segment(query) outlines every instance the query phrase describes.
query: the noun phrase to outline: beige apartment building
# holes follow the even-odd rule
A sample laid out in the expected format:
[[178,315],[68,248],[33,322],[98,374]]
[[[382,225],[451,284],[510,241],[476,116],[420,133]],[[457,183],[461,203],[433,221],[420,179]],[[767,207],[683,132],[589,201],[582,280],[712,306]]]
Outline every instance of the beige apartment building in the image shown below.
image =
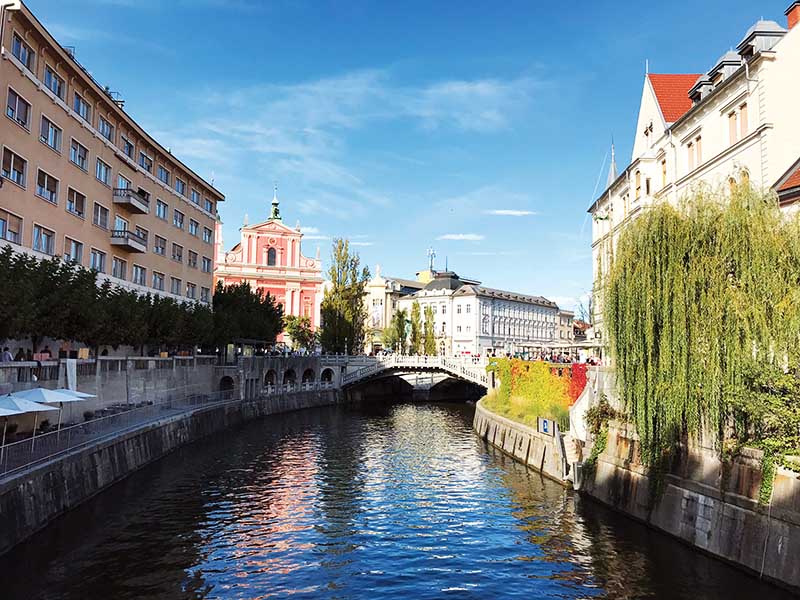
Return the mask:
[[123,109],[122,103],[91,77],[70,52],[63,48],[22,3],[3,8],[0,35],[0,94],[5,102],[4,117],[0,117],[0,150],[3,156],[0,183],[0,247],[10,243],[14,248],[40,256],[59,256],[96,270],[113,283],[144,293],[149,292],[184,300],[210,302],[212,290],[216,205],[225,197],[154,140]]

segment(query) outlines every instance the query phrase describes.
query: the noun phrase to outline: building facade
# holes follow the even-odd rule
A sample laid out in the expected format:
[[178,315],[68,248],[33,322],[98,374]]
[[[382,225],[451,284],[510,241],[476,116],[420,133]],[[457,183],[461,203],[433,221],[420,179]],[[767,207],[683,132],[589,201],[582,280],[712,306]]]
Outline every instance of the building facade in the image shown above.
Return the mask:
[[[217,247],[215,271],[215,280],[225,285],[246,282],[253,288],[272,295],[282,307],[285,315],[303,316],[309,318],[314,329],[320,326],[320,308],[324,294],[321,262],[318,249],[316,258],[309,258],[303,255],[301,246],[303,235],[299,227],[292,228],[282,223],[276,191],[272,203],[269,219],[254,225],[244,224],[240,229],[240,241],[229,250],[225,250],[220,221],[217,222]],[[279,341],[287,341],[281,336]]]
[[368,283],[365,290],[365,300],[368,314],[367,319],[365,350],[366,354],[373,354],[383,349],[382,334],[384,329],[389,326],[394,315],[398,311],[400,299],[417,292],[423,288],[424,284],[419,281],[383,276],[380,265],[376,265],[375,275]]
[[42,257],[58,256],[98,271],[101,279],[142,293],[149,292],[182,300],[210,302],[213,276],[214,230],[217,206],[225,197],[158,143],[123,110],[123,102],[96,82],[72,54],[62,47],[23,4],[2,8],[0,35],[0,92],[5,102],[5,116],[0,118],[0,244]]
[[733,185],[748,184],[761,189],[775,189],[784,205],[792,206],[800,195],[800,146],[800,121],[797,117],[797,75],[800,65],[800,2],[793,2],[787,11],[787,28],[773,21],[759,21],[747,31],[735,50],[724,53],[705,74],[646,74],[641,100],[631,163],[618,174],[613,157],[607,188],[591,207],[594,292],[594,327],[588,336],[602,340],[603,328],[601,282],[611,263],[619,234],[629,222],[655,201],[677,202],[700,184],[724,190]]
[[434,278],[422,290],[400,299],[399,307],[410,312],[414,302],[419,302],[423,316],[426,307],[430,306],[433,312],[437,349],[440,354],[471,355],[511,355],[534,356],[550,354],[556,349],[559,308],[555,303],[543,297],[531,296],[485,287],[476,282],[465,282],[452,272],[437,272]]

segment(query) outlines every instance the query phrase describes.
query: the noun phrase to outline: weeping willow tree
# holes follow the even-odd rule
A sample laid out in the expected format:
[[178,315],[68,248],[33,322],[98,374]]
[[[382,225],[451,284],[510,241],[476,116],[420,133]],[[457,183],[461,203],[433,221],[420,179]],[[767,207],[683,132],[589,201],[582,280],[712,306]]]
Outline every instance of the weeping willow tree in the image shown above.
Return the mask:
[[723,441],[733,412],[756,415],[760,411],[753,403],[770,384],[761,380],[762,389],[753,390],[754,372],[786,373],[789,365],[796,365],[800,319],[800,222],[795,214],[782,214],[773,195],[758,193],[749,186],[741,186],[726,194],[699,189],[677,207],[664,203],[653,206],[621,233],[613,262],[604,282],[604,312],[611,351],[615,362],[619,392],[629,419],[634,422],[640,437],[643,461],[652,467],[661,466],[681,439],[711,437],[716,444]]

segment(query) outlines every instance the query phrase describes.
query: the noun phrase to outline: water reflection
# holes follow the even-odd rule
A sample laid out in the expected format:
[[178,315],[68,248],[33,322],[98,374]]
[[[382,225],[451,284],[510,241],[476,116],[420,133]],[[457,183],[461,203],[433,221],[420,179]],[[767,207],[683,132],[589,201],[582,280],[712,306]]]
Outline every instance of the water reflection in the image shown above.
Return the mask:
[[144,470],[60,520],[0,562],[4,598],[78,599],[109,598],[269,598],[274,597],[353,598],[397,597],[402,598],[663,598],[676,599],[785,598],[783,593],[594,504],[585,502],[485,445],[471,433],[471,409],[464,405],[402,405],[357,410],[344,407],[300,412],[253,423],[185,448]]

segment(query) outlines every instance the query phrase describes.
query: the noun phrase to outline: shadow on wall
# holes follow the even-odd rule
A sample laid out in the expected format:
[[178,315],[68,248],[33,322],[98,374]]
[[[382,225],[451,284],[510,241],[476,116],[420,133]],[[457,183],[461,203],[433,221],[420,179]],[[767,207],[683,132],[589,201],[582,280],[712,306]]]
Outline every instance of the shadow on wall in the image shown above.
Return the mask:
[[429,399],[432,402],[459,401],[476,401],[486,394],[486,389],[476,384],[459,379],[449,378],[431,387],[429,394]]

